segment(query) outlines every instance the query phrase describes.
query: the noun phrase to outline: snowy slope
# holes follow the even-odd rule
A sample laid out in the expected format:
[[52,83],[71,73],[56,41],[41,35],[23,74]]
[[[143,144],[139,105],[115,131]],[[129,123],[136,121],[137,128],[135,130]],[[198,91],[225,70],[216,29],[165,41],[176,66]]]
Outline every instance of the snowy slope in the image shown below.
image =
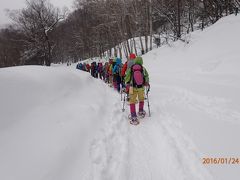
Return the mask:
[[[191,40],[189,44],[184,44],[180,42],[175,43],[172,48],[165,47],[155,50],[144,57],[146,66],[150,69],[152,83],[152,106],[157,107],[161,115],[169,114],[173,119],[173,123],[180,123],[185,133],[189,135],[196,145],[201,153],[200,158],[240,157],[240,145],[237,138],[240,137],[240,73],[239,69],[240,65],[239,45],[240,39],[238,35],[240,31],[240,16],[229,16],[220,20],[214,25],[201,32],[194,32],[191,36]],[[226,179],[237,180],[240,176],[240,165],[205,165],[213,175],[214,179],[222,180]],[[154,98],[157,94],[158,98]]]
[[237,180],[240,175],[240,165],[202,165],[202,158],[213,157],[240,157],[240,146],[237,141],[240,134],[240,80],[239,63],[240,56],[238,50],[240,26],[240,17],[230,16],[222,19],[214,25],[203,31],[194,32],[191,36],[189,45],[178,41],[171,47],[166,46],[152,51],[144,56],[144,65],[149,71],[151,83],[150,101],[151,105],[152,117],[147,117],[137,126],[130,126],[127,119],[129,111],[122,113],[120,95],[99,80],[92,79],[88,74],[77,70],[73,67],[61,66],[50,67],[26,66],[0,69],[0,179],[9,180],[126,180],[209,180],[213,179],[220,180],[230,179]]
[[[89,148],[89,144],[96,135],[101,127],[104,127],[109,111],[104,106],[110,106],[112,102],[110,98],[106,98],[112,90],[106,88],[104,84],[90,78],[88,74],[74,70],[70,70],[65,68],[50,68],[44,67],[31,66],[27,67],[5,68],[0,70],[0,87],[1,91],[0,96],[1,101],[0,106],[1,111],[0,130],[0,179],[11,180],[16,179],[20,180],[35,179],[74,179],[78,177],[91,166],[88,164]],[[115,93],[112,92],[114,98]]]

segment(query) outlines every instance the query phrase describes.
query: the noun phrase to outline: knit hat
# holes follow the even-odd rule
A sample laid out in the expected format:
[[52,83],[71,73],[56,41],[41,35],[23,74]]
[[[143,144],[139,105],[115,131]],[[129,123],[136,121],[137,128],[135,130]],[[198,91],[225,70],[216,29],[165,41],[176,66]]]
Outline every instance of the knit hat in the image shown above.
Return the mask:
[[129,57],[130,60],[131,58],[131,60],[136,58],[136,55],[133,53],[131,53]]

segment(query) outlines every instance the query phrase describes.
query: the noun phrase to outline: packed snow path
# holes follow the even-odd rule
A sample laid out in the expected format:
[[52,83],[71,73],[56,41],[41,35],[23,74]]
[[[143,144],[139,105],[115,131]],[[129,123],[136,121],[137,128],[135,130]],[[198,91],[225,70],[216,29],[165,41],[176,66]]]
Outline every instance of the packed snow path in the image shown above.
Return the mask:
[[196,149],[189,138],[185,135],[172,115],[165,112],[161,111],[161,106],[157,104],[152,104],[153,110],[152,108],[153,114],[151,118],[147,117],[141,120],[140,125],[136,126],[129,125],[127,113],[121,113],[121,107],[119,104],[119,99],[117,99],[112,113],[113,115],[109,119],[109,123],[103,132],[103,136],[94,140],[91,146],[91,154],[93,166],[87,179],[116,180],[124,179],[129,180],[163,179],[167,180],[178,179],[211,179],[211,177],[205,169],[201,165],[201,160]]

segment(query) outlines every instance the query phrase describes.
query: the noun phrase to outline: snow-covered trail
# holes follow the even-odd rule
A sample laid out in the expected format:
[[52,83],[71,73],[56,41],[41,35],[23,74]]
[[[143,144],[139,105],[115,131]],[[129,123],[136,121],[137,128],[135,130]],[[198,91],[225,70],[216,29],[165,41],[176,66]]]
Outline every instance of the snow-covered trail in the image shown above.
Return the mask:
[[[136,126],[129,125],[128,116],[129,111],[122,113],[121,110],[120,98],[117,98],[113,107],[112,117],[109,118],[108,126],[103,130],[102,135],[94,140],[91,147],[92,168],[88,175],[84,178],[90,180],[119,180],[123,179],[130,180],[143,180],[150,179],[154,180],[161,179],[169,180],[176,179],[213,179],[202,165],[201,159],[198,151],[188,136],[184,134],[180,125],[173,115],[164,110],[161,105],[155,102],[151,104],[153,116],[142,119],[140,125]],[[146,104],[145,109],[147,110]]]

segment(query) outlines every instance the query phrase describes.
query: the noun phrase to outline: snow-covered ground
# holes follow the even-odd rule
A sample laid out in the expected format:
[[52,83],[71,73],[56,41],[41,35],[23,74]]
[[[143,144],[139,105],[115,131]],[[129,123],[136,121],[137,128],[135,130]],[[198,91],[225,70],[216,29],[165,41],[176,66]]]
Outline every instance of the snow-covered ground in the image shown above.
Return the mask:
[[50,67],[26,66],[0,69],[0,180],[160,180],[227,180],[238,180],[240,176],[240,164],[213,164],[207,165],[203,163],[203,158],[240,158],[240,146],[238,138],[240,137],[240,59],[239,48],[240,16],[228,16],[203,31],[197,31],[192,34],[188,45],[178,41],[171,47],[165,46],[155,50],[143,56],[144,64],[150,75],[151,86],[150,99],[152,116],[142,120],[139,126],[130,125],[127,118],[129,111],[121,112],[122,103],[120,99],[120,95],[99,80],[94,79],[87,73],[76,70],[75,67],[59,66]]

